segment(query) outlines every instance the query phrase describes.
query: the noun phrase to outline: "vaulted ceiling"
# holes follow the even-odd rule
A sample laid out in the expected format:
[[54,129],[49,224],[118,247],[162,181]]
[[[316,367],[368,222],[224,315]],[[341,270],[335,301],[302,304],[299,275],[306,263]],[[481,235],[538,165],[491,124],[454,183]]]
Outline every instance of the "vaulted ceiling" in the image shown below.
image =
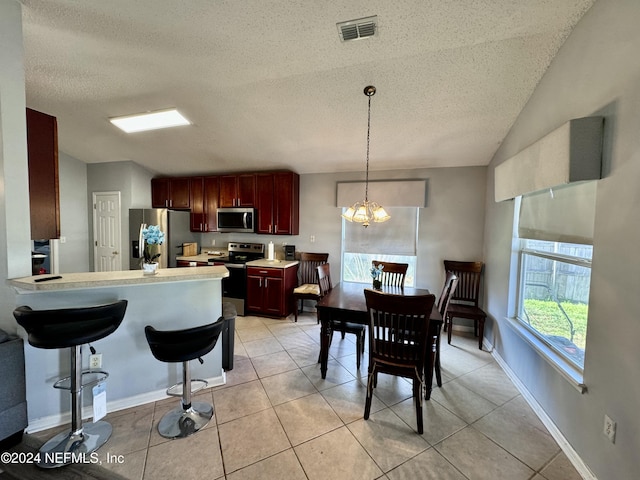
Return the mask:
[[[362,89],[369,84],[376,86],[371,115],[371,170],[487,165],[571,30],[595,0],[369,0],[329,1],[305,0],[113,0],[106,1],[22,0],[27,106],[58,117],[60,150],[85,162],[134,161],[155,172],[171,175],[288,168],[300,173],[355,171],[364,169],[368,103]],[[109,117],[163,109],[176,106],[194,125],[126,135],[108,122]],[[374,37],[342,42],[336,23],[376,15],[379,23]]]

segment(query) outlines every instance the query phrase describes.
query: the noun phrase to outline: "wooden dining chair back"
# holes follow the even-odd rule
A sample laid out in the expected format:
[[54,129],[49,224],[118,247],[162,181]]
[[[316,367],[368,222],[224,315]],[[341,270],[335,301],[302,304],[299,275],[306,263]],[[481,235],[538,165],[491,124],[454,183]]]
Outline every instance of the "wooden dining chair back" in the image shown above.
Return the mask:
[[[445,319],[447,314],[453,292],[456,290],[459,279],[453,272],[447,272],[446,277],[437,305],[438,310],[443,320]],[[441,369],[440,360],[440,328],[438,330],[435,355],[434,370],[438,387],[442,387]],[[430,398],[430,388],[427,388],[427,394],[426,399]],[[431,386],[432,381],[430,379],[428,387]]]
[[317,270],[318,266],[327,262],[329,253],[313,253],[301,252],[298,268],[298,285],[293,292],[293,297],[295,304],[295,322],[297,322],[299,310],[298,309],[300,301],[300,311],[303,311],[304,300],[314,300],[317,302],[321,297],[318,285]]
[[377,383],[378,372],[409,378],[413,380],[413,396],[415,401],[417,428],[419,434],[423,434],[422,395],[423,375],[424,369],[430,316],[436,297],[431,294],[414,296],[392,295],[372,290],[366,288],[365,295],[369,320],[369,369],[364,418],[369,419],[373,390]]
[[382,272],[380,278],[382,285],[404,288],[406,273],[408,269],[408,264],[404,263],[396,263],[373,260],[372,263],[373,267],[383,266]]
[[321,297],[327,294],[333,287],[331,279],[330,270],[330,264],[328,263],[317,266],[317,271],[318,283]]
[[[331,322],[332,333],[338,330],[341,334],[341,338],[344,339],[347,332],[356,336],[356,357],[357,369],[360,370],[361,357],[364,353],[365,345],[366,326],[361,324],[349,322],[345,319],[333,319]],[[330,274],[330,263],[317,266],[318,282],[321,296],[325,295],[333,289]]]
[[482,343],[486,313],[479,306],[479,297],[481,277],[484,264],[478,261],[468,262],[444,260],[444,264],[445,272],[453,272],[458,278],[458,285],[450,300],[450,304],[447,311],[447,317],[443,318],[448,335],[448,343],[451,343],[452,329],[453,318],[464,318],[474,320],[474,334],[479,337],[479,348],[482,349]]

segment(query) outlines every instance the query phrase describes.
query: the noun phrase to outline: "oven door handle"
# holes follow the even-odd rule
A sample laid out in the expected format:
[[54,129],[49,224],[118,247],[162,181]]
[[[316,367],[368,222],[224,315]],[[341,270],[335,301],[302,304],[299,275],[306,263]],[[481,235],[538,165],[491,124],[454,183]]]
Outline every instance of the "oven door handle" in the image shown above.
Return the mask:
[[247,267],[243,264],[238,264],[228,263],[224,263],[224,266],[228,268],[235,269],[244,269]]

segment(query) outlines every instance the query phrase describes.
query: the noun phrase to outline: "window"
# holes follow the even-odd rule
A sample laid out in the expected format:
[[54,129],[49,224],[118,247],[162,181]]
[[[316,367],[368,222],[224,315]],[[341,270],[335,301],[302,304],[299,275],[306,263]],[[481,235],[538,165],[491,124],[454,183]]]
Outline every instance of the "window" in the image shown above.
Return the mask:
[[573,184],[523,196],[516,200],[517,232],[515,241],[518,265],[516,319],[524,337],[553,364],[581,384],[585,356],[591,271],[593,227],[595,215],[596,181]]
[[520,298],[518,304],[518,320],[547,345],[580,370],[584,368],[591,267],[592,246],[539,240],[522,239],[523,247],[520,252]]
[[360,223],[352,223],[343,219],[342,266],[342,281],[368,283],[372,281],[370,271],[372,260],[378,260],[387,262],[408,263],[409,265],[405,281],[406,286],[415,286],[416,254],[418,223],[418,208],[412,207],[384,207],[391,214],[391,219],[386,222],[378,224],[373,223],[365,229]]

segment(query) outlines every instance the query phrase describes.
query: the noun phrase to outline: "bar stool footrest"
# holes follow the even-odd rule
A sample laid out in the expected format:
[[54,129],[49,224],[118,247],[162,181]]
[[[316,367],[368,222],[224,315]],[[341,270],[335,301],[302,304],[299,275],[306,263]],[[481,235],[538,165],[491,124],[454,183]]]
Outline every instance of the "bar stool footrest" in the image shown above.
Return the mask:
[[[109,373],[103,370],[92,369],[94,370],[86,370],[82,371],[82,379],[81,386],[82,388],[96,385],[104,381],[109,377]],[[54,383],[53,387],[58,389],[71,390],[71,376],[69,376],[61,379]]]
[[[191,394],[194,394],[208,386],[208,381],[201,379],[191,379]],[[170,396],[183,397],[183,382],[172,385],[172,386],[166,389],[166,394]]]

